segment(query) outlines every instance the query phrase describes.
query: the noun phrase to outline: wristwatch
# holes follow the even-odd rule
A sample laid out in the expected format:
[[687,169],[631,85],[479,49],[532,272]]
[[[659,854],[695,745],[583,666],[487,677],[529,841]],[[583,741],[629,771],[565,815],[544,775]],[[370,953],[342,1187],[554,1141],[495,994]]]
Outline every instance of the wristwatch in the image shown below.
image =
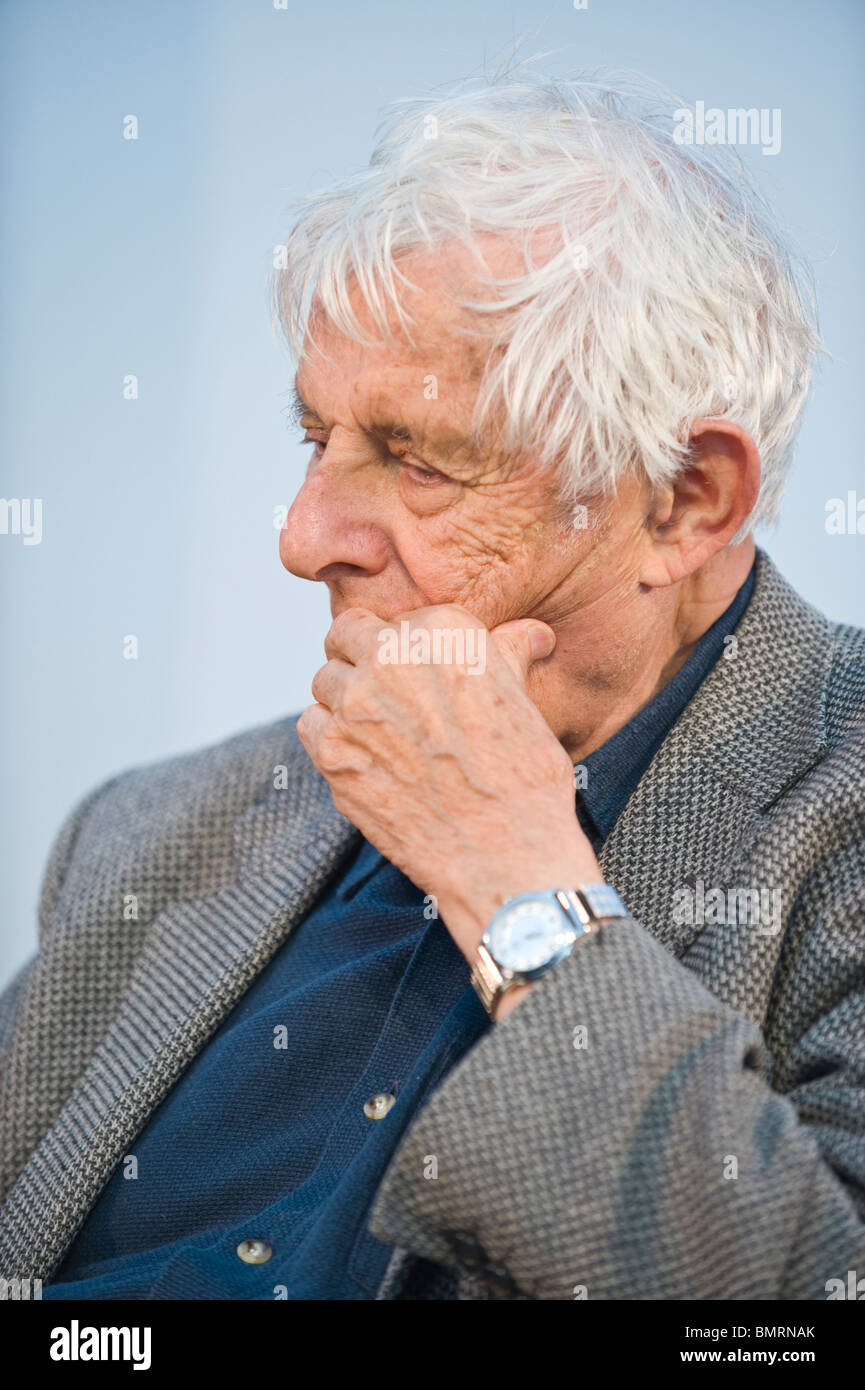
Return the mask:
[[629,918],[630,914],[615,889],[607,883],[586,883],[572,889],[547,890],[518,895],[505,902],[492,918],[480,943],[470,980],[491,1017],[502,993],[514,986],[537,980],[567,956],[580,938],[593,932],[604,922]]

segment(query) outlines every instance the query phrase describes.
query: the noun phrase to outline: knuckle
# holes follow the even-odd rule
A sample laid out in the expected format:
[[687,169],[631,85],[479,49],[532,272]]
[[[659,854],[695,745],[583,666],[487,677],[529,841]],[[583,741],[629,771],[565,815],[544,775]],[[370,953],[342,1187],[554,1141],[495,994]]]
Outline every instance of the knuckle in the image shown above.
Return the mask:
[[311,683],[311,692],[320,703],[320,697],[323,691],[326,678],[327,665],[320,668],[315,674]]
[[367,691],[359,681],[355,680],[346,686],[340,706],[340,715],[349,721],[363,719],[369,716],[373,703],[370,699]]
[[324,734],[319,744],[317,757],[319,766],[322,771],[333,773],[338,772],[344,763],[344,752],[341,741],[338,736],[331,732]]

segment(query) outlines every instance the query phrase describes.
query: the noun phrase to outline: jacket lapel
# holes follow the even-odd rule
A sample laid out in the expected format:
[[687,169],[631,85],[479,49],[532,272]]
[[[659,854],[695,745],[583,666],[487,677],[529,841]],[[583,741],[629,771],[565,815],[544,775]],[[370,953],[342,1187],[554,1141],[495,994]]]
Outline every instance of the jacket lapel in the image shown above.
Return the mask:
[[235,884],[210,896],[178,903],[155,917],[115,1019],[69,1099],[15,1181],[0,1215],[0,1272],[49,1280],[110,1174],[159,1103],[292,930],[303,919],[359,833],[335,810],[329,788],[304,756],[282,790],[273,791],[234,821],[239,870]]
[[676,894],[682,889],[743,887],[758,889],[761,885],[736,879],[737,863],[746,859],[772,805],[822,754],[826,746],[821,714],[830,650],[827,620],[797,595],[764,552],[758,550],[755,591],[730,643],[660,747],[603,847],[599,862],[606,877],[615,885],[636,919],[680,958],[705,928],[700,921],[677,921]]

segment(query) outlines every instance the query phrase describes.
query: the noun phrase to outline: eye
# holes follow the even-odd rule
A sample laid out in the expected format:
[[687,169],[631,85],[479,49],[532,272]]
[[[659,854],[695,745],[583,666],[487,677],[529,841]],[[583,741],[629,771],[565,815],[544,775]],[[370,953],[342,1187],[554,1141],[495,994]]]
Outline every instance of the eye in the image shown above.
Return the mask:
[[421,486],[428,486],[435,483],[440,480],[443,480],[443,475],[435,470],[427,469],[421,467],[417,465],[404,462],[402,466],[403,473]]
[[304,445],[312,444],[314,448],[317,457],[320,457],[326,447],[326,441],[314,438],[306,432],[297,442]]

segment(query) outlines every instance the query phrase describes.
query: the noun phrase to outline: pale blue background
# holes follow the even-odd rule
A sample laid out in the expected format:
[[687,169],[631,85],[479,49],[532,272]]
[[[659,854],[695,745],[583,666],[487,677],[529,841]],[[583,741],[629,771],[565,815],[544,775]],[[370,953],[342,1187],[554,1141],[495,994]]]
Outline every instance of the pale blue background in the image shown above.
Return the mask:
[[[329,619],[325,593],[287,575],[279,565],[272,511],[298,488],[303,455],[285,421],[291,362],[273,335],[265,295],[272,247],[286,231],[285,209],[293,198],[367,162],[376,121],[383,103],[495,64],[517,35],[526,35],[525,52],[560,51],[543,65],[557,73],[600,64],[643,71],[706,105],[782,108],[783,146],[775,159],[747,152],[777,210],[816,265],[824,336],[834,360],[824,363],[811,401],[780,530],[763,541],[799,590],[837,620],[864,623],[865,537],[825,534],[826,498],[865,488],[858,429],[863,380],[862,309],[865,193],[861,161],[865,9],[860,0],[594,0],[581,12],[568,0],[444,0],[427,5],[326,0],[275,10],[270,0],[143,0],[139,4],[7,1],[0,9],[3,232],[2,495],[44,498],[44,539],[37,547],[0,535],[3,592],[0,863],[4,908],[0,985],[34,949],[36,893],[50,842],[73,801],[99,781],[126,767],[206,744],[306,705]],[[123,401],[120,383],[127,372],[140,376],[140,400]],[[132,112],[141,122],[138,142],[121,139],[121,119]],[[122,660],[121,641],[130,632],[140,639],[139,661]]]

